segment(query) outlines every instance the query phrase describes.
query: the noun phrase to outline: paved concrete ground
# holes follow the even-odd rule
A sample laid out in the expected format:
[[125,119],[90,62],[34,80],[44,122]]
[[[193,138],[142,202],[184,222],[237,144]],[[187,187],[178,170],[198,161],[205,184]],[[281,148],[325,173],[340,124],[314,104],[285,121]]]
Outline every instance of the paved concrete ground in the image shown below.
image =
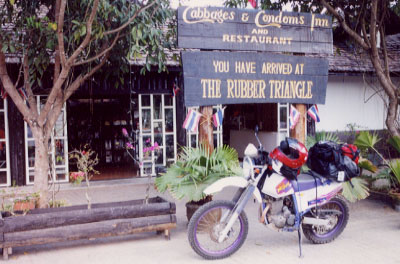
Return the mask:
[[[229,258],[211,262],[216,263],[266,263],[270,264],[277,263],[320,263],[360,264],[371,263],[400,263],[400,214],[381,202],[370,200],[365,200],[350,205],[350,220],[342,235],[330,244],[322,245],[313,245],[305,239],[303,245],[304,258],[298,259],[297,233],[280,233],[266,228],[257,222],[257,206],[252,203],[247,206],[246,211],[249,221],[249,232],[248,237],[241,249]],[[177,228],[171,232],[171,240],[168,241],[154,233],[145,233],[122,237],[116,237],[89,241],[85,240],[37,246],[15,248],[8,263],[126,263],[138,263],[142,264],[151,263],[191,263],[212,263],[202,259],[192,250],[187,240],[186,229],[187,222],[185,214],[184,201],[177,201]],[[141,178],[141,182],[129,180],[104,183],[95,183],[91,191],[94,202],[118,201],[144,198],[146,185],[140,184],[146,181]],[[66,199],[71,204],[80,204],[85,203],[84,188],[70,188],[64,185],[57,195],[57,199]],[[230,197],[230,189],[215,198]],[[151,196],[159,195],[152,187]],[[167,193],[163,197],[172,200]]]

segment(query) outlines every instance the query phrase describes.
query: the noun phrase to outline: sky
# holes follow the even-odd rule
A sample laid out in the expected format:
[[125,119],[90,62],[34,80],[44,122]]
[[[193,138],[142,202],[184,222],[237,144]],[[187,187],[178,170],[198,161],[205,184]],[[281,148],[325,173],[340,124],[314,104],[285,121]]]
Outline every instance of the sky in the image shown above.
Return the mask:
[[[173,8],[177,8],[179,5],[184,6],[223,6],[224,0],[170,0],[172,9]],[[288,8],[283,7],[284,11],[290,11],[289,5],[288,4]],[[248,4],[247,8],[252,8],[250,4]]]
[[179,4],[183,6],[223,6],[223,4],[224,0],[171,0],[171,6],[172,8],[176,8],[180,5]]

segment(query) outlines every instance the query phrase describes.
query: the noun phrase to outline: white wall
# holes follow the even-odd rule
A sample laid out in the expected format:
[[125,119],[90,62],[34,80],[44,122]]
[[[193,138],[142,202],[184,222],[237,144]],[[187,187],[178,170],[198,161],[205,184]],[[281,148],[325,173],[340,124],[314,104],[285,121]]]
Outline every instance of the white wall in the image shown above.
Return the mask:
[[[361,76],[329,76],[325,105],[318,105],[321,121],[316,124],[316,131],[340,131],[349,130],[346,127],[347,124],[357,124],[356,130],[377,130],[386,128],[385,123],[386,112],[383,100],[375,91],[373,88],[377,86],[377,81],[368,78],[365,83]],[[370,98],[374,93],[375,95]]]
[[[235,149],[238,153],[239,158],[244,158],[244,151],[248,144],[251,143],[257,147],[260,145],[257,141],[253,130],[230,130],[230,141],[229,145]],[[279,134],[276,132],[264,132],[260,131],[258,136],[265,150],[271,152],[280,142],[279,138]]]

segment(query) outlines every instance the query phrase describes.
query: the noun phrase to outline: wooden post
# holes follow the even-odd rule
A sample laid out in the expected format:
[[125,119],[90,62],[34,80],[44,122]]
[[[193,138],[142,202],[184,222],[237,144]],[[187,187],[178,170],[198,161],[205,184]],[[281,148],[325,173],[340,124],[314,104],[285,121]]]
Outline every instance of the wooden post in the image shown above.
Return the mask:
[[306,113],[307,109],[306,105],[302,104],[296,104],[294,105],[299,112],[300,114],[300,118],[297,124],[294,129],[290,131],[290,136],[297,139],[298,140],[304,144],[305,144],[306,138]]
[[209,153],[211,153],[214,149],[214,143],[213,134],[212,115],[213,111],[212,106],[203,106],[199,108],[202,115],[199,122],[199,143],[203,145],[208,149]]

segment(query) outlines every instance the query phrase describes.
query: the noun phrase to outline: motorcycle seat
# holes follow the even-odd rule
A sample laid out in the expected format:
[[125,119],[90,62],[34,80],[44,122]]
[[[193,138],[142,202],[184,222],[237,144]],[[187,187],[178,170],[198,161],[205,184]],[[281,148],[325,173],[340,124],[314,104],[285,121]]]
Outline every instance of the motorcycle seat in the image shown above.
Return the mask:
[[295,192],[304,191],[314,188],[317,186],[321,186],[325,184],[326,183],[326,179],[322,176],[314,172],[310,173],[298,174],[297,179],[291,181],[291,183]]

